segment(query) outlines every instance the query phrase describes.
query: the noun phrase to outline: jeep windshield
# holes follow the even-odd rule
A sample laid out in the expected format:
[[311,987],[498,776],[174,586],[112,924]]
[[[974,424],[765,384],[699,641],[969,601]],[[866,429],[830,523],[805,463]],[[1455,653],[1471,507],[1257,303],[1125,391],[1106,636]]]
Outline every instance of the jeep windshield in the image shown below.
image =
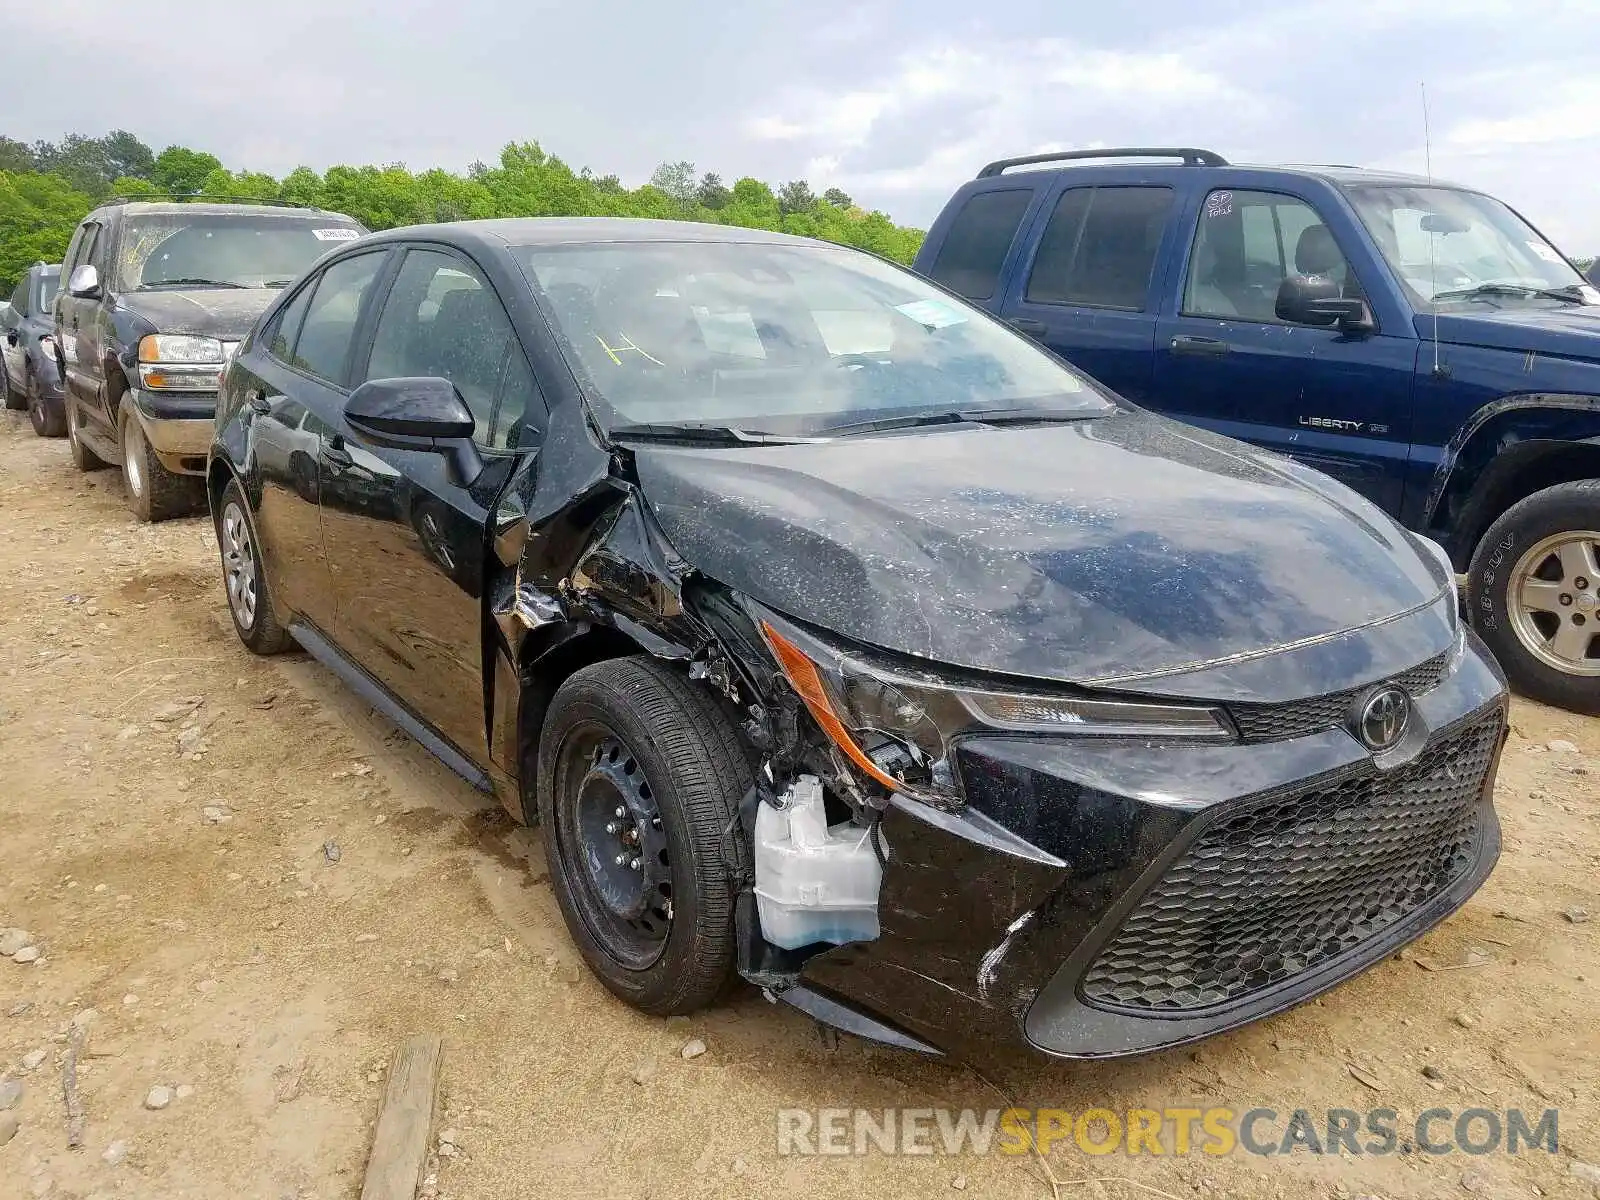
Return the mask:
[[1372,185],[1348,188],[1348,193],[1358,213],[1419,308],[1482,302],[1600,303],[1600,296],[1548,241],[1504,204],[1480,193],[1440,187]]
[[1092,384],[1001,323],[902,270],[856,250],[804,243],[648,242],[512,247],[513,254],[542,291],[571,363],[603,403],[599,418],[612,428],[817,435],[878,422],[901,428],[912,413],[949,413],[979,421],[989,410],[1016,422],[1018,410],[1049,420],[1097,416],[1113,407],[1109,399]]
[[115,288],[125,291],[184,287],[281,288],[339,243],[361,236],[361,229],[343,217],[232,213],[168,213],[131,216],[123,233],[121,249],[115,268]]

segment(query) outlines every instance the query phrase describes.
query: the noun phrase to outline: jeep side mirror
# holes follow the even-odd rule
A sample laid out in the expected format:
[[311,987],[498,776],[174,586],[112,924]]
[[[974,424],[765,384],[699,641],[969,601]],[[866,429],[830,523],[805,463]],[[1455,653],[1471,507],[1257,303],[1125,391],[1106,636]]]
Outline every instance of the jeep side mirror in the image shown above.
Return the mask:
[[82,299],[96,299],[101,296],[102,291],[97,269],[92,264],[83,264],[73,269],[68,282],[68,291],[72,297]]
[[356,388],[345,402],[344,415],[352,429],[376,445],[415,450],[430,450],[447,455],[461,483],[470,484],[482,471],[483,463],[472,437],[477,422],[454,385],[447,379],[435,377],[401,377],[367,381]]
[[1283,281],[1276,297],[1275,314],[1281,320],[1306,325],[1322,327],[1338,326],[1350,333],[1372,329],[1372,320],[1365,301],[1342,296],[1339,283],[1324,275],[1289,275]]

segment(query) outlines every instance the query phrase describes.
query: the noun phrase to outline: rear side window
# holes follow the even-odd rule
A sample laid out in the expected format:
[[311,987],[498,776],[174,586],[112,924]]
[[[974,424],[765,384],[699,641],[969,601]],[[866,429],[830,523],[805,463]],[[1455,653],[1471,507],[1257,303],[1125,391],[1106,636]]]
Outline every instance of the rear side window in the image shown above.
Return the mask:
[[930,272],[931,278],[968,299],[981,301],[991,299],[995,292],[1001,269],[1018,227],[1032,200],[1032,189],[1008,189],[980,193],[971,197],[952,222]]
[[1045,230],[1029,278],[1026,297],[1030,302],[1104,307],[1143,312],[1155,261],[1173,204],[1173,191],[1167,187],[1137,187],[1072,188],[1062,194]]
[[282,309],[274,323],[267,351],[274,357],[284,362],[290,361],[296,339],[312,294],[316,286],[312,283],[302,288],[296,296]]
[[383,252],[363,254],[337,262],[325,270],[317,284],[294,347],[290,364],[337,386],[343,386],[346,378],[346,366],[358,318],[366,295],[374,282],[386,256]]

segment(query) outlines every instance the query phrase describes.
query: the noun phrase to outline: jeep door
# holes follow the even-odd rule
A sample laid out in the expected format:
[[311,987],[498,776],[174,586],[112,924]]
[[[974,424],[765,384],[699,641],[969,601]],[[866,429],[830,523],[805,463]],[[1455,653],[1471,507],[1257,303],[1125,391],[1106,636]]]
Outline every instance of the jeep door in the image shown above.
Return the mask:
[[1192,198],[1183,226],[1190,235],[1181,277],[1164,302],[1157,332],[1152,408],[1275,450],[1332,475],[1394,514],[1400,511],[1409,446],[1413,384],[1418,342],[1408,329],[1393,336],[1381,329],[1354,331],[1290,323],[1275,315],[1278,290],[1288,275],[1321,275],[1336,281],[1344,298],[1366,298],[1349,247],[1355,240],[1345,216],[1326,202],[1283,189],[1215,187]]
[[1041,232],[1031,240],[1032,250],[1012,274],[999,314],[1056,353],[1126,397],[1142,403],[1150,397],[1159,279],[1158,265],[1171,258],[1176,237],[1171,219],[1179,193],[1171,186],[1149,184],[1065,186],[1051,206]]
[[376,445],[339,416],[321,459],[322,521],[338,603],[334,638],[343,650],[473,763],[488,764],[484,680],[485,602],[490,516],[499,492],[519,460],[533,449],[545,420],[544,402],[504,304],[481,267],[459,251],[439,244],[407,247],[354,367],[352,381],[431,376],[452,382],[474,415],[483,469],[474,479],[463,478],[453,457],[431,450]]
[[[105,277],[105,246],[110,232],[102,223],[91,221],[81,225],[70,247],[63,269],[63,280],[56,302],[58,341],[65,363],[64,385],[69,401],[79,403],[81,412],[97,414],[96,424],[103,427],[105,423],[100,401],[103,368],[99,356],[99,316],[103,297],[109,282]],[[99,275],[99,294],[91,298],[71,295],[70,278],[76,267],[92,264]]]

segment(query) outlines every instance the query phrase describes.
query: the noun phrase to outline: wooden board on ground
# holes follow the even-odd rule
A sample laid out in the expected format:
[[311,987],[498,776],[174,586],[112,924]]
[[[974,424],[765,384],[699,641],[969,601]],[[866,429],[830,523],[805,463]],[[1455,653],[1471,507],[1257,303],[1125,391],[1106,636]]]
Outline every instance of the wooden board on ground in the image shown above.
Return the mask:
[[414,1200],[427,1158],[442,1052],[442,1038],[434,1033],[411,1038],[397,1050],[388,1078],[360,1200]]

